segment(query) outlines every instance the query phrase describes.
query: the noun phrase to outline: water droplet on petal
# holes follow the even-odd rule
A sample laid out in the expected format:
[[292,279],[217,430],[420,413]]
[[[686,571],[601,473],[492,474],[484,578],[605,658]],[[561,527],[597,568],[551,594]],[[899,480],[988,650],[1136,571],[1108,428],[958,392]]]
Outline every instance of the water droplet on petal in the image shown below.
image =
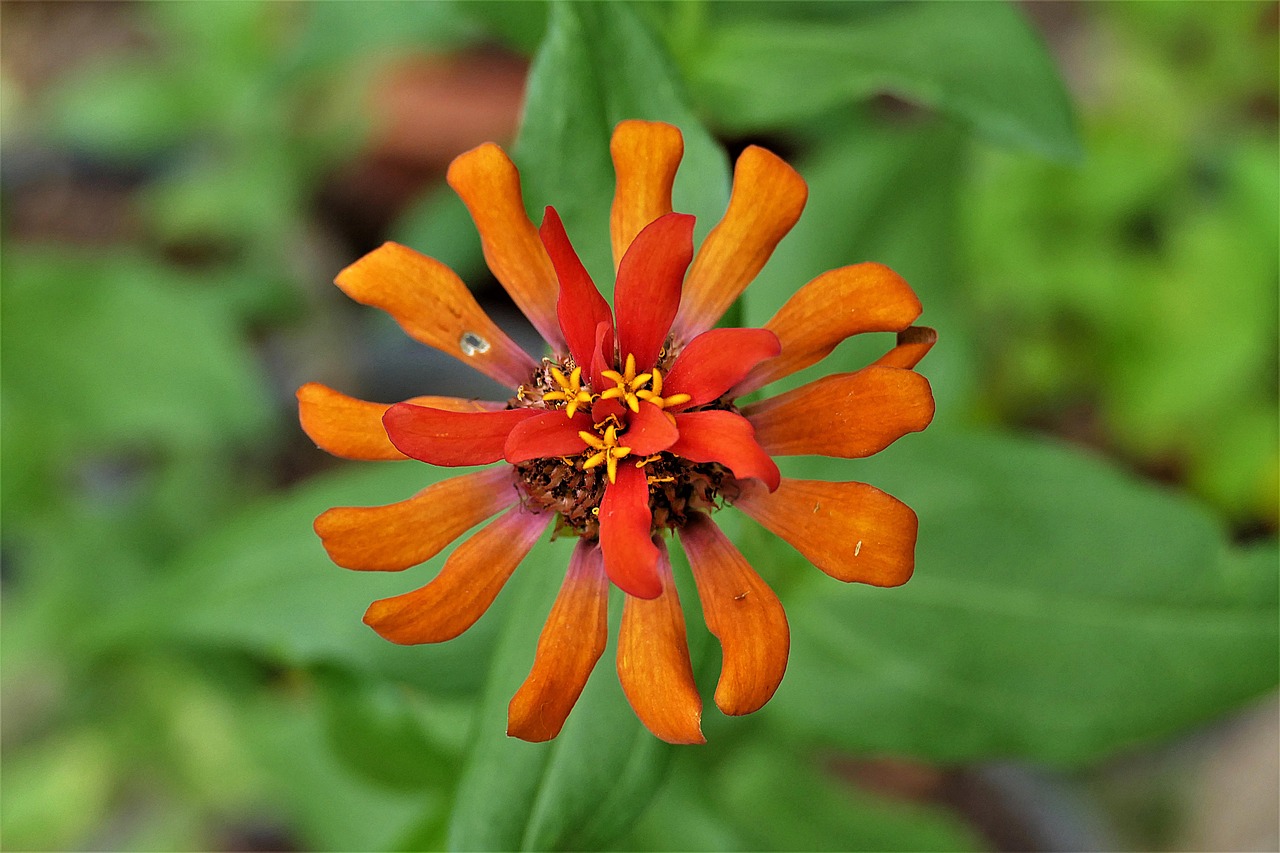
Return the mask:
[[460,348],[464,355],[471,356],[485,353],[490,349],[491,345],[485,338],[473,332],[467,331],[461,337],[459,343]]

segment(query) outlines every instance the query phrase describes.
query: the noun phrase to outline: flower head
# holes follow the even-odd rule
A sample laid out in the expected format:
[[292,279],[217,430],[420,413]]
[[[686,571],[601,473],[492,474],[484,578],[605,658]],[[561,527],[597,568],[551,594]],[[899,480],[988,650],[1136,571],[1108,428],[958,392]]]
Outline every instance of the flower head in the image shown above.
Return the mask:
[[[714,701],[725,714],[749,714],[769,701],[785,672],[790,631],[777,598],[711,518],[730,503],[793,546],[819,569],[839,579],[892,587],[908,580],[913,568],[917,518],[907,506],[870,485],[784,478],[772,456],[810,454],[849,458],[869,456],[933,418],[929,383],[912,369],[934,342],[932,330],[911,326],[922,309],[908,285],[885,266],[864,263],[827,272],[801,288],[762,329],[713,328],[799,217],[808,192],[802,179],[778,157],[753,146],[740,155],[728,212],[694,253],[692,217],[671,211],[671,188],[684,146],[678,129],[661,123],[623,121],[610,144],[618,178],[610,225],[616,272],[612,309],[582,265],[552,207],[538,230],[526,217],[516,169],[499,147],[488,143],[455,159],[447,177],[473,215],[490,269],[547,342],[548,353],[536,361],[497,328],[447,266],[390,242],[340,272],[336,282],[352,299],[387,310],[409,334],[513,388],[505,403],[423,396],[389,406],[359,401],[314,383],[298,389],[302,425],[319,447],[355,459],[414,459],[440,466],[500,465],[443,481],[404,501],[380,507],[331,509],[316,519],[316,529],[333,561],[350,569],[396,571],[427,561],[472,526],[498,516],[453,550],[437,577],[419,589],[371,604],[364,621],[393,643],[443,642],[468,629],[484,612],[547,528],[579,538],[561,589],[538,643],[533,670],[510,703],[508,733],[529,741],[557,735],[606,645],[609,583],[626,593],[616,664],[624,692],[644,725],[670,742],[701,742],[701,700],[695,686],[665,539],[674,532],[689,559],[706,623],[725,653]],[[862,371],[828,376],[777,396],[739,407],[736,399],[822,359],[850,334],[897,331],[899,345]]]

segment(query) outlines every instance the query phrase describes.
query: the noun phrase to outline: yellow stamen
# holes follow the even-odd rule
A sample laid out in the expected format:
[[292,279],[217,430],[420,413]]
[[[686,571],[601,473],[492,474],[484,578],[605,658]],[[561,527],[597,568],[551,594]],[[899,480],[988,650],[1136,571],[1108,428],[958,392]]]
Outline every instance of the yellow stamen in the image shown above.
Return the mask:
[[642,390],[650,381],[653,374],[649,373],[636,374],[636,362],[633,354],[628,354],[625,363],[624,371],[620,373],[615,370],[602,371],[602,376],[610,381],[614,382],[616,387],[604,390],[599,396],[603,399],[621,399],[632,412],[638,413]]
[[663,382],[660,371],[656,367],[653,371],[651,387],[637,392],[636,396],[640,399],[651,403],[663,409],[685,403],[692,399],[691,395],[683,393],[671,395],[664,398],[661,394]]
[[567,378],[557,367],[550,367],[550,374],[560,389],[545,393],[542,398],[545,401],[562,401],[566,403],[565,410],[567,417],[572,418],[580,407],[589,406],[593,399],[592,394],[581,386],[582,367],[575,367]]
[[618,445],[618,422],[611,418],[596,428],[603,427],[603,434],[599,435],[588,431],[579,431],[578,434],[587,446],[589,454],[583,465],[584,470],[594,468],[602,464],[606,465],[606,472],[610,483],[616,482],[617,461],[631,454],[631,447]]

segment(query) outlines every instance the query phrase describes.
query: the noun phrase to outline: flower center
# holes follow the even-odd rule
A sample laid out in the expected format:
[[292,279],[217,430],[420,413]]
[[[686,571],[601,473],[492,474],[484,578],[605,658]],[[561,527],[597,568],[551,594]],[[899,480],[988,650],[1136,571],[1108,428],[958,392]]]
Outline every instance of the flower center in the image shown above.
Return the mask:
[[665,451],[636,460],[626,442],[627,419],[644,404],[655,405],[674,422],[674,415],[664,410],[689,402],[689,394],[663,395],[663,374],[657,367],[646,373],[637,373],[635,357],[629,353],[620,370],[602,371],[603,377],[614,385],[597,394],[583,379],[583,370],[569,358],[545,360],[509,403],[509,407],[563,410],[568,418],[580,412],[590,415],[597,400],[618,400],[627,410],[592,423],[592,429],[577,431],[584,447],[579,455],[542,457],[515,465],[528,506],[558,513],[557,530],[593,540],[599,533],[598,511],[607,484],[615,482],[620,460],[645,470],[654,532],[682,527],[693,512],[708,512],[739,496],[739,486],[728,469],[716,463],[696,463]]

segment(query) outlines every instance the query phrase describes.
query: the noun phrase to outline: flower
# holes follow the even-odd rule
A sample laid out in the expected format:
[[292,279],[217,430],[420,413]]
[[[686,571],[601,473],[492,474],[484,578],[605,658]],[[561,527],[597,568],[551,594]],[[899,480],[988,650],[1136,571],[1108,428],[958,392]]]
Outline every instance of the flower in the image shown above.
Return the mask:
[[[726,715],[753,713],[770,699],[784,676],[790,631],[780,601],[710,518],[724,504],[733,504],[834,578],[888,587],[904,583],[913,571],[917,518],[909,507],[868,484],[782,478],[772,456],[810,454],[849,458],[868,456],[931,422],[934,406],[929,384],[913,368],[936,340],[932,330],[912,326],[922,307],[908,285],[884,265],[862,263],[827,272],[800,288],[762,329],[713,328],[797,220],[808,196],[805,181],[780,158],[753,145],[737,160],[729,209],[694,254],[693,217],[671,211],[671,188],[684,146],[679,129],[659,122],[624,121],[610,143],[618,180],[609,224],[617,277],[612,311],[583,266],[552,207],[537,230],[525,214],[517,170],[501,149],[488,143],[455,159],[447,176],[476,221],[488,266],[548,344],[549,354],[535,361],[494,325],[451,269],[403,246],[388,242],[340,273],[335,282],[351,299],[387,310],[411,336],[514,388],[506,403],[423,396],[389,406],[356,400],[314,382],[298,389],[301,425],[318,446],[338,456],[369,460],[412,458],[440,466],[500,465],[441,481],[407,500],[385,506],[331,508],[316,519],[315,529],[337,565],[356,570],[398,571],[425,562],[474,525],[498,516],[455,548],[434,580],[419,589],[372,603],[363,620],[382,636],[402,645],[446,641],[467,630],[484,612],[546,529],[579,537],[560,591],[539,639],[531,672],[509,704],[508,734],[534,742],[556,737],[605,647],[609,583],[626,593],[617,653],[617,674],[636,715],[658,738],[677,743],[702,742],[701,711],[664,535],[674,530],[689,560],[706,623],[723,647],[723,663],[714,701]],[[734,400],[819,361],[851,334],[897,331],[898,344],[868,368],[820,379],[769,399],[739,407]]]

